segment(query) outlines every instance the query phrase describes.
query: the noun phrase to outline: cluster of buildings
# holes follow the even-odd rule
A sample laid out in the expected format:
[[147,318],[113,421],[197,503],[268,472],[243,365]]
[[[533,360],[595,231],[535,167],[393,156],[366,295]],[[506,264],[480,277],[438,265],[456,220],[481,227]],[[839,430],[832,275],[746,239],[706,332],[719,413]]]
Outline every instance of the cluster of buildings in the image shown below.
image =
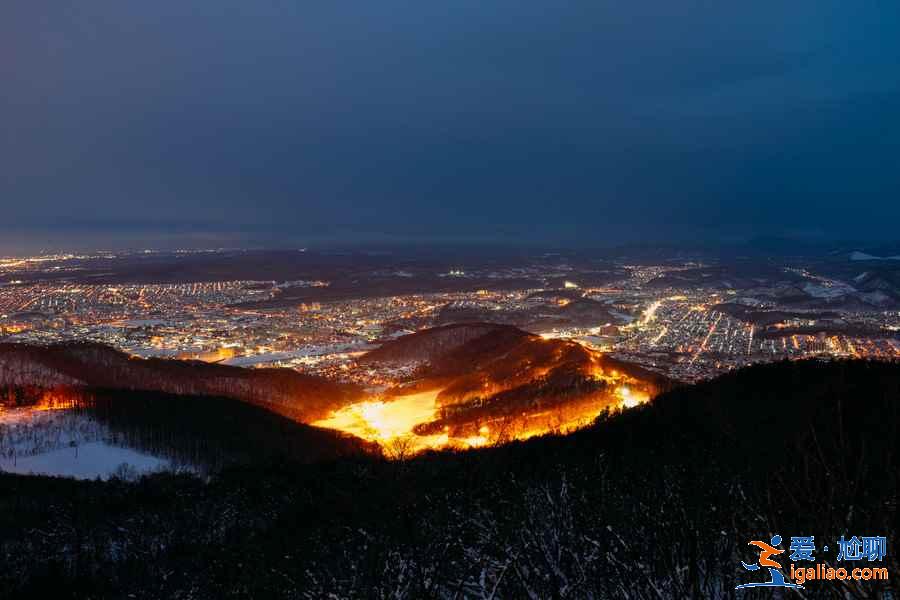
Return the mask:
[[[883,324],[900,317],[899,313],[882,313],[881,318],[884,337],[861,337],[852,334],[852,326],[846,333],[838,331],[847,323],[837,324],[828,319],[818,319],[813,315],[803,319],[792,318],[766,325],[760,325],[737,319],[716,308],[729,298],[702,292],[660,299],[651,319],[638,321],[614,347],[612,352],[623,359],[640,363],[663,372],[676,379],[690,381],[707,378],[719,372],[762,362],[823,356],[842,358],[868,358],[900,361],[900,337],[895,336]],[[859,316],[863,320],[871,320],[871,314]],[[805,328],[811,333],[794,333]]]
[[[328,282],[223,281],[173,284],[131,284],[109,285],[67,281],[11,282],[0,286],[0,341],[47,343],[77,340],[102,342],[134,355],[200,360],[249,367],[284,367],[355,382],[378,389],[411,375],[414,367],[390,369],[358,366],[356,359],[379,342],[447,321],[448,316],[474,314],[481,320],[491,320],[492,315],[540,314],[545,304],[548,314],[580,296],[602,305],[608,317],[592,322],[543,329],[544,336],[571,338],[681,380],[692,381],[755,362],[815,356],[860,357],[900,360],[900,311],[845,313],[836,324],[810,311],[808,315],[794,313],[780,321],[757,324],[721,307],[739,300],[734,293],[699,289],[657,289],[648,283],[669,272],[697,265],[673,266],[626,266],[627,277],[600,287],[581,286],[577,269],[522,267],[507,276],[566,280],[555,284],[567,297],[528,289],[417,294],[302,304],[285,308],[258,308],[259,301],[274,297],[284,286],[328,286]],[[457,278],[470,277],[464,270],[453,270],[441,275]],[[17,259],[15,269],[28,268],[27,259]]]

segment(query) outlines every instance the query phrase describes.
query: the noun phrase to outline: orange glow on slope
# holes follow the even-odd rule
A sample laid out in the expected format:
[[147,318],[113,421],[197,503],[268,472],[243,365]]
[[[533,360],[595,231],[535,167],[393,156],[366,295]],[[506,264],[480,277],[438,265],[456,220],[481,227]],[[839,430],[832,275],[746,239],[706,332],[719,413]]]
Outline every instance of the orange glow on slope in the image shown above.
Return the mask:
[[65,410],[75,408],[80,400],[84,399],[85,395],[67,388],[51,388],[53,389],[40,390],[39,394],[20,406],[13,404],[6,404],[3,398],[0,399],[4,404],[0,404],[0,412],[7,410],[26,410],[34,412],[39,412],[57,410]]
[[61,387],[38,391],[37,395],[28,403],[20,405],[5,403],[4,398],[0,398],[0,424],[8,419],[17,420],[25,416],[41,412],[74,409],[79,405],[79,401],[86,399],[85,393]]
[[437,408],[436,400],[440,390],[433,390],[426,392],[398,397],[390,401],[370,400],[350,405],[334,412],[329,418],[311,423],[315,426],[340,430],[370,441],[374,441],[384,446],[397,439],[409,438],[415,450],[442,447],[448,443],[447,435],[418,436],[413,433],[413,429],[417,424],[434,420]]
[[629,386],[622,386],[617,389],[617,396],[622,399],[618,405],[622,408],[632,408],[648,401],[650,396],[645,392],[632,390]]
[[430,435],[420,435],[415,432],[416,426],[437,420],[440,406],[437,401],[440,389],[399,397],[386,401],[374,399],[352,404],[334,412],[327,418],[311,423],[315,426],[338,430],[379,444],[389,457],[414,454],[428,449],[455,448],[477,448],[515,440],[521,440],[553,432],[567,433],[589,425],[604,408],[630,408],[648,401],[651,397],[644,391],[621,384],[610,398],[611,402],[590,402],[566,409],[558,414],[546,411],[523,415],[517,427],[504,426],[502,422],[487,422],[498,424],[496,428],[490,425],[482,425],[476,430],[464,427],[455,436],[451,435],[449,427],[444,427],[443,432]]
[[420,384],[432,383],[432,390],[395,397],[374,397],[338,410],[311,425],[338,430],[379,444],[388,456],[406,456],[426,449],[447,447],[466,448],[488,446],[550,433],[564,433],[590,425],[603,411],[630,408],[648,401],[656,386],[605,361],[604,355],[567,340],[551,340],[534,337],[528,339],[501,356],[448,380],[420,380]]
[[[481,447],[495,443],[490,426],[482,425],[478,430],[478,434],[461,437],[452,437],[446,432],[434,435],[419,435],[414,432],[414,426],[436,420],[438,407],[437,400],[440,389],[399,397],[388,401],[370,400],[350,405],[334,412],[329,418],[313,422],[314,426],[339,430],[379,444],[391,455],[395,446],[402,444],[405,450],[412,453],[448,447],[467,448]],[[550,428],[538,428],[533,430],[520,430],[511,435],[508,439],[523,439],[549,432]],[[596,415],[584,422],[579,422],[578,426],[586,425]]]

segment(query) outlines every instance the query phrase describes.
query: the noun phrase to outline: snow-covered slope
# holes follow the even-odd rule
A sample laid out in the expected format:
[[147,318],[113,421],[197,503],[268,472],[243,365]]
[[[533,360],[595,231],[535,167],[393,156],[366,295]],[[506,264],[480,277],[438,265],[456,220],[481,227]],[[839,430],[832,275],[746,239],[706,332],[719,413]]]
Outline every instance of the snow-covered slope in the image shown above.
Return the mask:
[[11,473],[49,475],[70,477],[78,479],[106,479],[113,475],[130,477],[151,472],[169,470],[170,466],[167,461],[126,448],[114,446],[101,441],[95,441],[73,447],[66,447],[36,454],[13,458],[0,457],[0,469]]
[[851,261],[857,261],[880,260],[900,260],[900,256],[889,256],[885,257],[877,256],[866,253],[859,251],[853,251],[849,257]]
[[85,415],[70,410],[36,410],[23,408],[0,411],[0,470],[16,473],[63,476],[83,479],[106,478],[115,475],[131,477],[149,472],[172,469],[170,461],[116,445],[117,438],[101,423]]

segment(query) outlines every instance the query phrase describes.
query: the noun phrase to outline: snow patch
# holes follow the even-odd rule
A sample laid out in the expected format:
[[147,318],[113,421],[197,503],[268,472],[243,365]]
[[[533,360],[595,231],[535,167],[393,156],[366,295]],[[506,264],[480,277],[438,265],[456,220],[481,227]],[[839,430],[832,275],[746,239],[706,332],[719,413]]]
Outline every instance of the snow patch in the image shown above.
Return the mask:
[[36,410],[29,407],[0,411],[0,471],[24,474],[35,474],[70,477],[81,479],[107,478],[117,474],[132,477],[163,470],[176,470],[169,461],[113,444],[117,439],[104,424],[82,413],[70,410]]
[[808,282],[803,285],[803,291],[809,295],[818,298],[836,298],[842,296],[851,291],[837,286],[829,287]]
[[878,290],[871,292],[858,294],[861,300],[871,305],[878,306],[885,306],[889,305],[893,302],[892,298],[880,290]]
[[878,260],[900,260],[900,256],[893,256],[881,257],[858,251],[853,251],[849,257],[851,261]]
[[152,472],[168,470],[170,465],[167,461],[129,449],[110,445],[101,441],[97,441],[42,453],[11,458],[6,456],[0,457],[0,470],[21,474],[34,474],[69,477],[79,479],[106,479],[117,473],[144,474]]

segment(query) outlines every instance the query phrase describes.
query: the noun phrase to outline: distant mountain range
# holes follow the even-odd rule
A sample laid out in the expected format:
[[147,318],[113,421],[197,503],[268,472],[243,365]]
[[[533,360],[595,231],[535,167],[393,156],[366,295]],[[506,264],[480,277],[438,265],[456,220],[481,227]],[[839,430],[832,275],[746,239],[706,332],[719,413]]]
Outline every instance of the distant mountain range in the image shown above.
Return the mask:
[[834,280],[825,286],[821,281],[805,277],[796,269],[787,269],[780,265],[754,262],[739,262],[694,268],[667,273],[648,282],[647,287],[654,289],[670,289],[677,290],[702,288],[738,292],[743,296],[775,301],[780,305],[799,309],[844,310],[885,310],[900,307],[900,261],[882,260],[878,261],[829,263],[817,264],[817,270],[831,274]]
[[877,256],[863,252],[859,251],[854,251],[849,254],[849,259],[853,261],[890,260],[900,260],[900,255],[890,256]]

